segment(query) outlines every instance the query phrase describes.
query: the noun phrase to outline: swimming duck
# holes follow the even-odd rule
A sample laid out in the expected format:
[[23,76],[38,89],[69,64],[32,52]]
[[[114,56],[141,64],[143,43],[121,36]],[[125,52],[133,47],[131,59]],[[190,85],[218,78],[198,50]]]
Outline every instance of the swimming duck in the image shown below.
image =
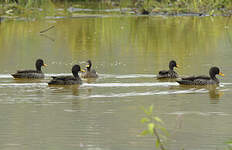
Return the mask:
[[150,13],[150,11],[149,11],[144,8],[140,9],[142,10],[134,8],[132,10],[135,14],[142,15],[149,15]]
[[142,15],[149,15],[151,13],[149,11],[144,8],[143,8],[141,12]]
[[22,70],[16,71],[18,72],[14,74],[10,74],[15,78],[36,78],[34,79],[38,78],[36,79],[40,78],[44,78],[44,75],[42,71],[41,72],[41,67],[44,66],[46,67],[48,65],[44,64],[44,63],[42,59],[37,59],[35,64],[36,68],[36,70]]
[[95,70],[93,70],[95,69],[91,70],[92,65],[91,60],[88,60],[87,62],[88,64],[86,66],[86,72],[82,72],[81,77],[84,78],[97,78],[98,76]]
[[217,67],[211,67],[209,71],[209,75],[211,76],[194,76],[183,78],[182,78],[179,80],[177,80],[178,83],[182,85],[204,85],[215,84],[219,84],[219,80],[216,77],[216,75],[224,76],[224,74],[220,72],[219,68]]
[[72,72],[73,76],[56,76],[58,77],[53,76],[52,78],[54,78],[47,84],[52,85],[69,85],[78,84],[82,84],[82,80],[80,78],[78,74],[79,71],[83,71],[79,65],[74,65],[72,68]]
[[179,67],[176,62],[177,61],[171,60],[169,63],[169,70],[165,70],[159,71],[159,73],[157,77],[158,79],[173,78],[178,78],[178,74],[174,71],[174,67],[178,67],[177,68]]

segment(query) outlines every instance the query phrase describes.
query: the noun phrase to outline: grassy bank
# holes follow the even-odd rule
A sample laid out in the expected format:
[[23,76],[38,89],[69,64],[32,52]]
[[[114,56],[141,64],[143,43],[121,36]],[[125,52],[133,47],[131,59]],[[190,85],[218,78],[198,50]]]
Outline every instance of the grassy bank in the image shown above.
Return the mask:
[[[83,13],[100,14],[106,13],[131,14],[143,14],[144,12],[147,14],[155,15],[159,14],[164,15],[183,15],[187,14],[192,15],[232,15],[232,0],[35,0],[5,0],[0,3],[0,16],[17,17],[21,17],[19,16],[37,18],[47,16],[72,16],[74,13],[79,14]],[[108,11],[110,10],[119,10],[117,11]]]

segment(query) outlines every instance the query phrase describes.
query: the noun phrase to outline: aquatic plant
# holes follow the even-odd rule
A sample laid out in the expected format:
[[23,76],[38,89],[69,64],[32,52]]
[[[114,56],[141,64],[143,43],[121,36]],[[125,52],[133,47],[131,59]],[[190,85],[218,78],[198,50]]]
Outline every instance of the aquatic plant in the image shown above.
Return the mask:
[[226,141],[227,149],[228,150],[232,150],[232,140],[227,142]]
[[158,117],[153,114],[153,105],[150,106],[150,107],[146,109],[147,108],[142,108],[144,112],[146,115],[147,116],[143,118],[142,117],[141,122],[147,126],[145,130],[142,131],[141,135],[152,135],[155,139],[156,147],[161,149],[162,150],[166,150],[164,142],[165,141],[167,136],[168,136],[168,133],[166,129],[163,125],[164,125],[163,121]]

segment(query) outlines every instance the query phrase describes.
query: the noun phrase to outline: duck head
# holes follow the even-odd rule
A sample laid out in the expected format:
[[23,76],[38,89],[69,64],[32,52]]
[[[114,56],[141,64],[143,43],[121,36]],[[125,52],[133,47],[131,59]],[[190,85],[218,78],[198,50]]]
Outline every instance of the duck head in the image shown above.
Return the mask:
[[175,60],[171,60],[169,63],[169,69],[172,70],[174,69],[174,67],[178,68],[180,66],[178,65],[177,64]]
[[85,72],[84,69],[83,71],[79,65],[74,65],[72,68],[72,72],[74,77],[77,78],[79,78],[79,74],[78,76],[79,71]]
[[92,66],[91,60],[88,60],[87,63],[86,67],[88,72],[89,71],[91,70],[91,66]]
[[217,67],[211,67],[210,71],[209,69],[209,74],[212,79],[215,79],[216,77],[216,75],[224,76],[224,74],[219,71],[221,70]]
[[48,65],[44,64],[44,63],[42,59],[37,59],[35,64],[36,68],[37,71],[41,71],[41,67],[44,66],[46,67]]

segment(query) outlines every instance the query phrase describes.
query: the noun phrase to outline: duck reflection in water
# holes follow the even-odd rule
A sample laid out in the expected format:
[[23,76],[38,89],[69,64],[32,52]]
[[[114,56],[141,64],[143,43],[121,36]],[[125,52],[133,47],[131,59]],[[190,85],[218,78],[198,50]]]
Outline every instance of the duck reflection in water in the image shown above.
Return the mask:
[[218,103],[220,99],[223,95],[224,94],[223,91],[220,91],[217,86],[213,85],[215,86],[211,86],[208,88],[209,92],[209,97],[211,101],[209,102],[212,104],[217,104]]
[[203,86],[199,85],[181,85],[177,87],[178,86],[170,86],[170,88],[168,89],[173,90],[190,90],[190,94],[192,90],[194,95],[195,93],[194,91],[200,90],[204,90],[208,91],[209,97],[211,101],[210,103],[211,103],[215,104],[219,102],[220,99],[223,95],[223,91],[220,91],[219,86],[215,84],[211,84],[213,85],[207,85]]
[[[92,83],[96,83],[97,78],[86,78],[84,79],[83,79],[86,83],[91,84]],[[88,87],[87,90],[87,94],[89,97],[92,93],[92,87]]]
[[70,95],[71,92],[73,94],[71,95],[78,96],[79,96],[79,89],[80,85],[76,84],[77,85],[65,85],[67,86],[59,85],[55,85],[49,86],[53,93],[60,93],[64,95]]

